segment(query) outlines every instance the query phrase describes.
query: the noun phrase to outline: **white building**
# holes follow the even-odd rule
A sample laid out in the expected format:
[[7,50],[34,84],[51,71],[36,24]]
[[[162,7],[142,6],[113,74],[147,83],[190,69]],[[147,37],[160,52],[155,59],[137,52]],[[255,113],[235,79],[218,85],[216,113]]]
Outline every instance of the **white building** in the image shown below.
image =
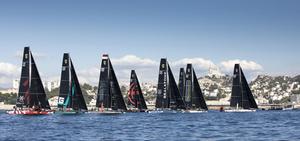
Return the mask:
[[59,87],[60,86],[60,82],[57,80],[55,81],[48,81],[45,86],[46,86],[46,87],[49,91],[53,91],[52,90]]

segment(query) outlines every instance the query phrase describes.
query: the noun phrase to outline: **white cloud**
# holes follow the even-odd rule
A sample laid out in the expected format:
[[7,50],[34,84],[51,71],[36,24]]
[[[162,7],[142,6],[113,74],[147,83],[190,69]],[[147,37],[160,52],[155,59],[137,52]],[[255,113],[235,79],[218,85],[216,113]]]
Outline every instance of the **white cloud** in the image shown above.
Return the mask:
[[235,64],[240,64],[243,70],[250,71],[262,71],[263,69],[263,67],[259,64],[253,61],[241,60],[238,59],[234,60],[222,61],[220,64],[221,69],[226,72],[231,72],[233,69]]
[[177,61],[175,61],[170,64],[175,66],[173,67],[179,67],[177,66],[185,67],[188,63],[192,63],[194,68],[198,70],[208,70],[210,68],[217,68],[217,67],[211,60],[207,60],[202,58],[185,58]]
[[111,61],[115,66],[130,67],[152,67],[159,64],[155,61],[147,58],[141,58],[134,55],[125,55],[124,57],[118,58],[112,58]]
[[11,87],[11,86],[13,79],[15,79],[19,76],[20,72],[20,68],[13,64],[4,62],[0,62],[0,84],[5,87]]

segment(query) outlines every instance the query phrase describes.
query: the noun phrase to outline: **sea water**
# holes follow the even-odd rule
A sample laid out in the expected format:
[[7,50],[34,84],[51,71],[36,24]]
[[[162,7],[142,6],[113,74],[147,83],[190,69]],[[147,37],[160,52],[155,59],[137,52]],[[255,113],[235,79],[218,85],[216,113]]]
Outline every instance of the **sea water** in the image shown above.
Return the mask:
[[222,113],[214,111],[206,113],[190,114],[186,113],[168,114],[129,113],[124,114],[107,116],[96,114],[66,115],[29,116],[13,115],[7,115],[3,110],[0,114],[0,139],[5,141],[14,140],[20,141],[43,140],[47,141],[56,140],[86,140],[90,141],[113,140],[123,140],[127,141],[140,140],[173,141],[196,141],[201,140],[208,141],[221,140],[219,141],[242,140],[264,141],[269,140],[300,140],[300,111],[260,111],[252,113]]

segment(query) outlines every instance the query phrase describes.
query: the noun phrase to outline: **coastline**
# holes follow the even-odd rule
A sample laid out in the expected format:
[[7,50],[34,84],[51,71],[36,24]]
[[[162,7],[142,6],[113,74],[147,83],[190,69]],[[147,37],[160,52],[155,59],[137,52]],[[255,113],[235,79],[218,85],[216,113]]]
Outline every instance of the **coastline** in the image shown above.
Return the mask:
[[0,104],[0,110],[10,110],[14,108],[12,107],[16,105],[12,105]]

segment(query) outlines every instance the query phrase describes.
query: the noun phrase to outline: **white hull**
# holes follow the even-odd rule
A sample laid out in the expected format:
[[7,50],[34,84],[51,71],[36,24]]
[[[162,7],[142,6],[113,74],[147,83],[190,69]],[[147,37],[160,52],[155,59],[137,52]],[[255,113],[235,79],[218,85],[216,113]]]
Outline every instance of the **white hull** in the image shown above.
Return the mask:
[[114,111],[92,111],[94,112],[90,112],[88,113],[94,114],[107,115],[116,115],[125,113],[126,112]]
[[172,110],[154,110],[152,111],[147,111],[147,112],[152,114],[156,114],[159,113],[157,114],[162,113],[177,113],[180,111]]
[[183,113],[207,113],[209,111],[201,110],[187,110],[185,111],[181,112]]
[[254,109],[228,109],[230,110],[226,110],[223,112],[234,113],[241,113],[252,112],[256,112],[256,110]]

